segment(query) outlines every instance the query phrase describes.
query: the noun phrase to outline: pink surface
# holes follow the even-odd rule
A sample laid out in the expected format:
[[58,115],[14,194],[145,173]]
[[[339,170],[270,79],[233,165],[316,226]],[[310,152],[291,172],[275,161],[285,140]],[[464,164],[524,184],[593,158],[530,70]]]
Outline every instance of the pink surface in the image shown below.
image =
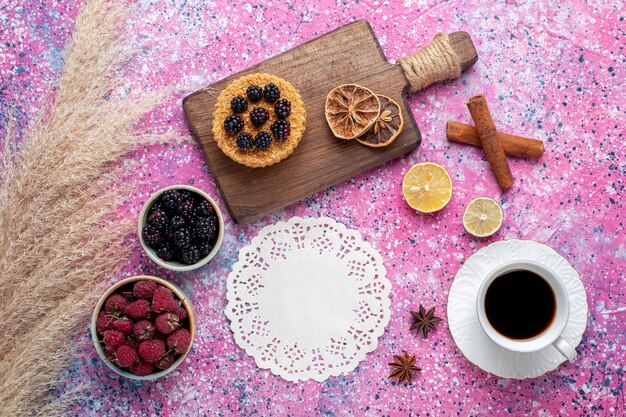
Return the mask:
[[[143,255],[137,241],[134,257],[112,281],[143,272],[170,278],[192,294],[199,317],[199,333],[189,360],[172,376],[151,384],[121,379],[106,368],[89,348],[87,360],[75,362],[65,378],[65,388],[92,382],[89,400],[75,410],[81,416],[153,415],[428,416],[453,415],[624,416],[624,375],[626,363],[626,239],[623,232],[626,149],[624,145],[626,13],[623,2],[596,2],[595,6],[571,0],[536,7],[530,2],[452,1],[440,4],[430,1],[371,1],[345,2],[322,0],[260,1],[175,1],[167,2],[140,1],[129,17],[129,29],[135,40],[145,42],[142,53],[133,64],[127,87],[141,92],[171,83],[185,89],[146,119],[160,130],[189,134],[179,102],[184,95],[355,19],[368,18],[388,59],[397,59],[431,38],[438,31],[466,30],[472,35],[480,55],[478,63],[458,80],[437,85],[411,96],[409,103],[423,136],[422,146],[411,154],[317,194],[244,228],[227,218],[224,247],[208,266],[194,273],[174,274],[160,269]],[[234,342],[225,314],[225,279],[239,251],[264,225],[295,216],[327,215],[359,231],[382,253],[392,285],[392,319],[377,348],[351,374],[322,382],[289,383],[260,368]],[[476,250],[494,241],[512,238],[533,239],[551,246],[567,258],[580,273],[589,295],[589,323],[575,360],[542,377],[523,381],[497,379],[470,364],[456,347],[445,323],[425,341],[408,332],[411,309],[434,306],[444,321],[448,291],[458,267]],[[79,6],[67,0],[46,4],[10,1],[0,6],[0,127],[5,128],[8,107],[14,106],[20,134],[38,107],[41,98],[62,65],[62,49],[70,34]],[[507,193],[500,193],[480,149],[449,143],[445,140],[445,120],[471,121],[464,101],[474,93],[485,92],[497,126],[503,131],[544,139],[547,152],[541,160],[510,159],[516,183]],[[141,160],[142,193],[130,204],[129,216],[136,216],[148,194],[173,183],[191,183],[221,200],[198,148],[187,143],[140,148],[134,157]],[[452,201],[440,214],[420,216],[406,206],[401,195],[401,176],[414,162],[432,161],[445,165],[455,182]],[[493,238],[478,240],[467,235],[460,222],[465,205],[477,196],[495,197],[502,203],[506,217],[503,229]],[[387,361],[404,350],[415,353],[424,372],[410,385],[390,383]]]

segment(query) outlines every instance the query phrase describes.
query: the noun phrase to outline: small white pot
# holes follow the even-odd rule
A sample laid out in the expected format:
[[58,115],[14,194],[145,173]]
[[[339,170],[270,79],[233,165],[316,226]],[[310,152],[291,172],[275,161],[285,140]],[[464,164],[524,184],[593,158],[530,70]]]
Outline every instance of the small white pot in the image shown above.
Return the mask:
[[[145,203],[139,215],[138,228],[139,239],[144,250],[150,259],[159,265],[167,269],[175,271],[188,271],[196,269],[208,263],[217,253],[223,241],[224,229],[224,223],[222,214],[218,206],[210,196],[201,190],[195,187],[181,184],[166,187],[161,189],[152,195]],[[147,222],[148,213],[151,206],[160,195],[166,191],[173,189],[178,190],[183,189],[191,191],[201,196],[211,203],[217,215],[219,226],[218,237],[214,246],[210,253],[205,257],[199,260],[197,263],[190,265],[183,264],[175,261],[164,261],[157,256],[156,251],[145,242],[142,235],[142,231]]]

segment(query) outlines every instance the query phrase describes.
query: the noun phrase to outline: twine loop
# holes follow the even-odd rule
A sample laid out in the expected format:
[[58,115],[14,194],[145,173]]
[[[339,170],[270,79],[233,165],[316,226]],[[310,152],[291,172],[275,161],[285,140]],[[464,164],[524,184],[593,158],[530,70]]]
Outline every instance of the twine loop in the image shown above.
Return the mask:
[[399,63],[403,69],[410,85],[410,91],[415,92],[424,88],[432,83],[452,78],[460,77],[461,71],[460,59],[451,46],[448,35],[442,32],[436,34],[431,43],[425,46],[413,53],[399,59]]

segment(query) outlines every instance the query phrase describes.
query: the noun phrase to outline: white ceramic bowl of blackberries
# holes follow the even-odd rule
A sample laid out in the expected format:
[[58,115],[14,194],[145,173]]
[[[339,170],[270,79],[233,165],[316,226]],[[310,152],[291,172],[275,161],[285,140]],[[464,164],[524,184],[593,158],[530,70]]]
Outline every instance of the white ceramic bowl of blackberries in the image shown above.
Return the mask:
[[223,240],[224,227],[223,218],[219,208],[210,196],[198,188],[187,185],[173,185],[162,189],[151,196],[144,205],[139,218],[139,239],[146,253],[154,262],[167,269],[177,271],[188,271],[196,269],[208,263],[216,254]]

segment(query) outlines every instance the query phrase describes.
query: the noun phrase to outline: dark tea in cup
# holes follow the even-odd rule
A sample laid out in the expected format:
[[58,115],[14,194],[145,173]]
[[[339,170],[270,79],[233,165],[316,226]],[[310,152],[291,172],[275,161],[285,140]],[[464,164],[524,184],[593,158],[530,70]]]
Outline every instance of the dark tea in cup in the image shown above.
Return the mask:
[[561,279],[547,266],[531,260],[516,260],[503,263],[492,270],[480,284],[476,298],[476,311],[480,325],[491,340],[505,349],[516,352],[535,352],[552,345],[565,357],[573,361],[577,351],[561,336],[569,320],[569,298],[567,289]]
[[484,304],[487,319],[496,331],[511,339],[527,339],[535,337],[541,334],[550,326],[554,319],[556,310],[556,300],[554,292],[547,281],[539,275],[531,271],[525,270],[515,270],[504,273],[493,280],[487,289]]

